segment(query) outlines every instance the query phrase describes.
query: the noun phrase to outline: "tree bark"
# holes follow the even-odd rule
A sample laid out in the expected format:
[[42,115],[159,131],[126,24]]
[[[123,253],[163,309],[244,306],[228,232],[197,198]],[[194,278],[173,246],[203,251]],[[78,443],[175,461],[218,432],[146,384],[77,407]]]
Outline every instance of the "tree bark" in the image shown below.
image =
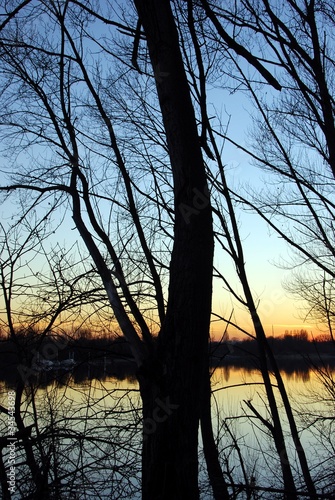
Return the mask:
[[205,171],[190,92],[179,46],[178,35],[169,0],[134,0],[146,37],[156,82],[158,96],[167,139],[174,182],[175,215],[174,244],[171,258],[169,292],[166,317],[160,332],[156,356],[143,367],[139,376],[143,405],[144,428],[142,493],[144,500],[167,499],[199,499],[198,476],[198,433],[207,369],[208,344],[212,286],[213,240],[212,217]]

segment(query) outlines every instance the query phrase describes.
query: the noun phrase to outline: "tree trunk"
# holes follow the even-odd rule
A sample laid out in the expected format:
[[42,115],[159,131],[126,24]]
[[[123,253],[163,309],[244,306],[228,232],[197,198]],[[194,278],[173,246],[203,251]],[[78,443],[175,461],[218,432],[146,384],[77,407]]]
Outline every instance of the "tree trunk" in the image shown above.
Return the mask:
[[225,481],[222,469],[220,463],[218,450],[213,431],[211,409],[211,385],[209,371],[204,392],[204,399],[202,407],[201,424],[201,429],[203,444],[204,454],[206,462],[209,479],[212,487],[214,499],[217,500],[229,500],[230,498],[227,485]]
[[144,500],[169,499],[198,499],[198,434],[204,385],[208,376],[207,367],[208,345],[212,287],[213,239],[212,218],[204,166],[197,130],[195,115],[179,46],[178,35],[169,0],[134,0],[147,40],[151,61],[155,76],[158,95],[167,139],[174,182],[175,215],[174,244],[171,258],[169,292],[166,317],[160,335],[154,363],[148,362],[139,375],[143,406],[144,427],[142,492]]

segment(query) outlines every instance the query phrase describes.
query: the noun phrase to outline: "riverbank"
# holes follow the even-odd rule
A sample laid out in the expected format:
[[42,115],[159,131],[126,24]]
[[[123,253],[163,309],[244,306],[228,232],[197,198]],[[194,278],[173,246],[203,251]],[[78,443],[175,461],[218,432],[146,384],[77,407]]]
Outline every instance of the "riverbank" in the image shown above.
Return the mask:
[[[1,340],[0,345],[0,380],[10,383],[15,383],[19,377],[26,382],[36,378],[44,385],[55,379],[64,380],[71,374],[77,383],[86,379],[110,377],[115,377],[121,379],[136,377],[137,368],[125,339],[89,338],[84,337],[75,339],[63,337],[46,337],[42,339],[36,335],[32,336],[22,336],[12,340]],[[320,367],[326,367],[335,371],[335,347],[332,341],[316,342],[311,342],[289,338],[275,339],[271,338],[269,342],[280,370],[293,374],[297,372],[306,373],[310,370]],[[211,368],[220,367],[233,367],[251,370],[259,369],[258,350],[257,342],[253,340],[241,341],[213,342],[209,345],[210,364]]]

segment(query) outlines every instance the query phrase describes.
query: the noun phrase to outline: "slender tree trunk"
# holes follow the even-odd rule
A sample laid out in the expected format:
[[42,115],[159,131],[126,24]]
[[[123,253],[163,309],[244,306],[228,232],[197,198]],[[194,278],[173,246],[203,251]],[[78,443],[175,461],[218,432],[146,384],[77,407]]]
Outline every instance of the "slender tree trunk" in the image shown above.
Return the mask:
[[278,387],[284,406],[290,427],[291,433],[295,446],[300,465],[304,478],[306,486],[311,498],[317,498],[316,488],[312,478],[304,449],[301,442],[292,409],[288,396],[277,362],[271,349],[266,339],[265,338],[266,345],[266,349],[274,374],[276,378]]
[[[267,362],[267,345],[266,336],[256,308],[250,288],[245,268],[243,249],[239,234],[238,227],[232,202],[227,185],[223,167],[213,134],[210,132],[211,141],[219,164],[224,195],[227,203],[235,241],[236,249],[232,249],[240,281],[243,288],[245,299],[245,304],[248,308],[250,313],[256,335],[257,343],[259,352],[260,368],[269,405],[272,422],[268,422],[258,414],[258,416],[268,428],[272,434],[277,453],[279,457],[284,486],[286,492],[286,499],[295,500],[297,496],[294,479],[290,463],[288,459],[286,445],[278,408],[270,378]],[[257,410],[249,403],[249,408],[257,415]]]
[[169,0],[134,0],[145,32],[154,74],[168,145],[174,182],[175,215],[174,242],[170,266],[169,296],[166,317],[160,334],[155,361],[146,364],[139,375],[143,404],[144,430],[142,491],[144,500],[169,499],[198,499],[198,434],[204,386],[207,376],[208,344],[212,286],[213,240],[212,217],[207,187],[205,169],[198,136],[194,111],[179,46],[178,35]]
[[290,463],[288,458],[285,440],[277,404],[272,386],[266,359],[265,343],[266,339],[265,334],[257,313],[254,308],[251,312],[257,339],[259,353],[260,367],[269,404],[272,420],[271,431],[273,436],[274,442],[280,461],[285,491],[286,492],[285,497],[289,500],[295,500],[297,497],[295,484]]
[[36,460],[32,443],[30,436],[31,429],[27,428],[24,423],[21,412],[21,403],[24,386],[23,381],[18,381],[16,388],[15,403],[15,421],[18,428],[18,433],[17,435],[18,439],[22,440],[24,450],[26,455],[27,463],[31,472],[32,479],[35,486],[35,498],[49,499],[49,494],[47,480],[47,476],[42,468],[46,466],[45,463],[40,466]]
[[210,376],[208,372],[208,375],[204,392],[204,399],[202,407],[201,422],[201,429],[203,444],[204,454],[206,462],[209,479],[213,490],[214,500],[229,500],[230,497],[219,460],[219,455],[217,445],[215,441],[212,424],[211,405],[211,389]]

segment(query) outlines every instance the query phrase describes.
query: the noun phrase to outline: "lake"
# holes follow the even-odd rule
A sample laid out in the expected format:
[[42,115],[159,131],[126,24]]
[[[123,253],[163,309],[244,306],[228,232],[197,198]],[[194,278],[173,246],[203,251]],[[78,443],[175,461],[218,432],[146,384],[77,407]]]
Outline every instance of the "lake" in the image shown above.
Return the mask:
[[[63,376],[60,382],[53,381],[27,387],[22,397],[21,412],[26,426],[31,425],[32,449],[36,462],[43,465],[45,474],[53,485],[54,498],[79,499],[93,498],[112,499],[139,499],[141,424],[141,404],[137,381],[133,377],[121,379],[108,376],[100,380],[81,377],[80,383],[69,373]],[[274,488],[280,486],[280,474],[273,444],[265,427],[252,415],[245,402],[249,400],[263,417],[267,417],[265,395],[259,372],[251,369],[228,367],[218,367],[212,375],[213,403],[213,421],[220,452],[220,460],[228,482],[237,484],[251,478],[257,487]],[[309,464],[319,492],[327,493],[329,484],[335,491],[335,435],[333,431],[335,408],[335,395],[331,398],[331,386],[327,392],[318,375],[311,370],[282,373],[292,404]],[[16,493],[13,498],[27,498],[32,484],[32,471],[26,463],[22,446],[16,445]],[[200,484],[202,499],[212,499],[207,480],[203,458],[200,451]],[[298,478],[299,472],[292,444],[288,438],[289,455]],[[282,498],[281,494],[259,491],[254,498]],[[2,382],[1,389],[1,404],[6,407],[8,387]],[[2,413],[1,434],[5,435],[8,422]],[[4,465],[9,460],[9,449],[4,448]],[[237,498],[247,498],[242,491]]]

